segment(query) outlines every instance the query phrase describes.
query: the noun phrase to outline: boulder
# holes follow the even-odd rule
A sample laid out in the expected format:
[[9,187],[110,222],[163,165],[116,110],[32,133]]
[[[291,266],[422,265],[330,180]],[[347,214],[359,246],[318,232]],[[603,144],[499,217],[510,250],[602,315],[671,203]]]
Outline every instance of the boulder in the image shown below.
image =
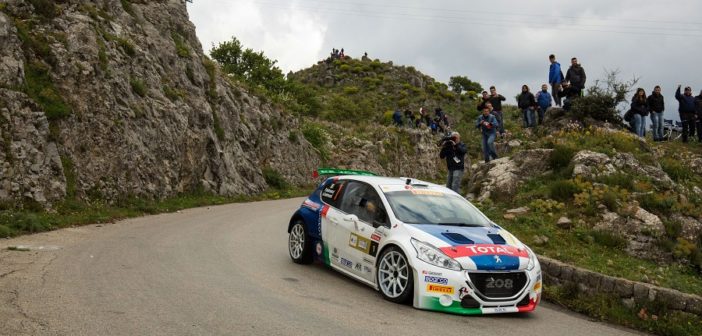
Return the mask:
[[564,229],[569,229],[573,227],[573,223],[572,222],[569,218],[565,217],[560,217],[557,222],[556,224],[559,228]]
[[574,166],[573,177],[580,176],[586,179],[590,180],[600,176],[606,176],[616,172],[617,171],[609,157],[605,154],[594,152],[587,150],[582,150],[575,154],[571,162]]

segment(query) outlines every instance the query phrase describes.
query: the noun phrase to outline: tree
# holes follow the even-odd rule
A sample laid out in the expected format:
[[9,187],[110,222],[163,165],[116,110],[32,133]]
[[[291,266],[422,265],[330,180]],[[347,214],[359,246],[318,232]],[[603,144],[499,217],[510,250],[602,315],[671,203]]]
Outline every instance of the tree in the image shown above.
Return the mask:
[[262,87],[269,91],[277,93],[281,92],[285,87],[285,78],[281,70],[275,65],[278,61],[269,59],[261,52],[256,52],[249,48],[244,49],[241,43],[236,37],[232,37],[231,41],[222,42],[217,46],[212,48],[210,52],[211,57],[221,66],[223,72],[238,79],[253,85]]
[[449,85],[454,93],[460,94],[464,92],[469,93],[467,92],[472,92],[475,94],[483,91],[482,86],[478,83],[472,81],[465,76],[454,76],[450,78]]

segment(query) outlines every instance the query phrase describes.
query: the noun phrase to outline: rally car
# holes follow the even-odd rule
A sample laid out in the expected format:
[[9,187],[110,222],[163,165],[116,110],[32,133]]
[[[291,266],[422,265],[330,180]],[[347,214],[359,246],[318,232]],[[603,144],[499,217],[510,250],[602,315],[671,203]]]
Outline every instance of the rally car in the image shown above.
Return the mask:
[[[415,179],[371,176],[368,172],[340,171],[345,174],[327,178],[302,204],[290,220],[288,227],[288,244],[290,257],[294,263],[305,264],[318,260],[334,269],[379,291],[385,299],[397,303],[412,302],[415,308],[469,315],[533,311],[540,300],[542,285],[541,268],[535,254],[515,237],[488,218],[463,197],[448,188]],[[326,169],[327,173],[340,172]]]

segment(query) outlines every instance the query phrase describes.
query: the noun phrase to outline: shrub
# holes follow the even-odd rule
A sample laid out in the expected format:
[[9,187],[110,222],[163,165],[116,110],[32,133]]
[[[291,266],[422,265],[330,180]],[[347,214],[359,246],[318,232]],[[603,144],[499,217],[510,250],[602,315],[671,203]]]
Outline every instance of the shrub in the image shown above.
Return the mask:
[[687,179],[693,175],[689,168],[683,165],[680,161],[669,157],[665,157],[660,159],[661,168],[668,174],[670,178],[677,182]]
[[327,160],[328,156],[326,147],[329,140],[326,132],[322,126],[314,123],[305,123],[302,128],[302,133],[305,139],[315,148],[319,151],[323,159]]
[[549,166],[555,170],[559,170],[568,167],[572,159],[576,152],[576,149],[568,146],[558,144],[554,146],[554,149],[549,158]]
[[31,0],[29,1],[34,8],[35,13],[36,13],[46,20],[50,20],[56,17],[57,13],[54,1],[50,0]]
[[217,114],[215,111],[212,111],[213,117],[213,127],[215,134],[220,142],[224,140],[225,138],[225,132],[221,125],[221,123]]
[[25,91],[44,111],[49,120],[57,120],[69,116],[72,112],[70,106],[66,104],[62,97],[57,91],[54,86],[49,73],[49,68],[45,65],[37,61],[32,61],[25,69]]
[[645,209],[659,214],[669,215],[671,213],[672,209],[676,202],[675,197],[668,194],[649,193],[641,196],[639,199],[640,206]]
[[550,193],[550,198],[558,201],[565,202],[572,200],[575,194],[579,193],[581,190],[573,181],[569,180],[560,180],[551,184],[549,189]]
[[147,90],[144,82],[138,79],[134,78],[130,79],[130,84],[133,92],[137,94],[142,97],[145,97],[147,93]]
[[182,58],[188,58],[190,55],[190,51],[182,36],[175,32],[171,32],[171,36],[175,44],[176,50],[177,55]]
[[167,85],[163,85],[162,88],[164,93],[169,100],[174,101],[184,97],[184,93],[178,89],[172,88],[171,87]]
[[345,86],[343,90],[346,95],[350,95],[355,94],[359,92],[359,88],[355,86],[347,86],[346,88]]
[[595,181],[605,184],[609,186],[617,186],[624,189],[632,191],[635,188],[634,183],[634,179],[633,175],[620,172],[616,173],[598,177]]
[[350,66],[346,64],[342,64],[339,68],[340,70],[345,72],[350,70]]
[[128,0],[121,0],[121,4],[123,8],[126,12],[132,16],[135,16],[135,12],[133,7],[130,1]]
[[289,186],[288,182],[285,179],[279,172],[272,168],[268,167],[264,167],[262,171],[264,179],[268,185],[276,189],[281,190],[287,189]]
[[590,233],[593,238],[594,242],[600,245],[611,248],[616,249],[623,249],[627,247],[628,243],[626,239],[612,232],[608,231],[595,230]]

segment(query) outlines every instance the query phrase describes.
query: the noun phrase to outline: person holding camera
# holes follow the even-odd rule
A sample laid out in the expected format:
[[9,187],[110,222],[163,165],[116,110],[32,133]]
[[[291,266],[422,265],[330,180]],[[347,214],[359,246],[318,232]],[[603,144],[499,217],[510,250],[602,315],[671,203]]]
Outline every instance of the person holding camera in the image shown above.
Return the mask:
[[495,116],[490,113],[489,107],[484,107],[482,111],[482,115],[479,116],[476,122],[476,128],[480,129],[482,133],[482,145],[485,162],[486,164],[492,159],[496,159],[498,158],[494,144],[497,129],[499,124]]
[[440,144],[441,145],[440,158],[446,159],[447,163],[448,174],[446,187],[451,189],[460,194],[460,190],[461,180],[464,173],[464,167],[465,155],[467,151],[466,145],[461,141],[459,132],[452,132],[451,134],[443,138]]

